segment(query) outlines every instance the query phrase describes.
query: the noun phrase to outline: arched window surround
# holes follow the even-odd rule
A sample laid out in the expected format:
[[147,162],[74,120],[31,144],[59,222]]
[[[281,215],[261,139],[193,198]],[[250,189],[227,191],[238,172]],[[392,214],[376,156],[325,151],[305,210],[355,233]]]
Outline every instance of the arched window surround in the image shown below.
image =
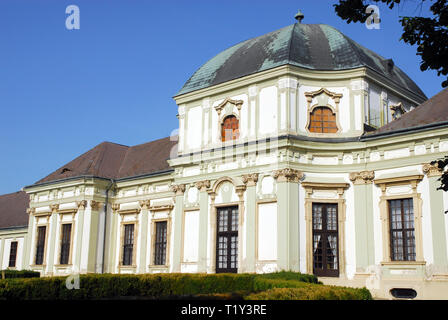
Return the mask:
[[[339,121],[340,116],[339,111],[339,105],[342,94],[335,93],[328,90],[324,88],[319,89],[319,90],[311,92],[305,92],[308,107],[307,108],[307,122],[305,128],[306,132],[311,136],[322,137],[332,137],[341,132],[341,127]],[[324,133],[312,132],[310,131],[311,115],[315,109],[320,107],[329,108],[335,116],[335,124],[337,128],[337,131],[333,133]],[[317,103],[312,104],[314,98],[317,98]],[[333,100],[333,104],[330,104],[330,99]]]

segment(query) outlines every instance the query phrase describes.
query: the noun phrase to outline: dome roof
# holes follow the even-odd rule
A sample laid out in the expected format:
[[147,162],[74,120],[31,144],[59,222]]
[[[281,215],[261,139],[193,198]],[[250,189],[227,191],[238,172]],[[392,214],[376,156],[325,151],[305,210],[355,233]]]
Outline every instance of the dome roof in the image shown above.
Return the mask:
[[385,59],[372,51],[360,45],[331,26],[323,24],[306,24],[296,23],[273,32],[242,42],[223,51],[200,67],[184,85],[177,95],[183,94],[215,85],[283,65],[291,65],[313,70],[325,70],[329,71],[346,70],[361,67],[367,67],[374,70],[390,79],[400,86],[426,99],[425,95],[422,91],[404,72],[394,65],[392,59]]

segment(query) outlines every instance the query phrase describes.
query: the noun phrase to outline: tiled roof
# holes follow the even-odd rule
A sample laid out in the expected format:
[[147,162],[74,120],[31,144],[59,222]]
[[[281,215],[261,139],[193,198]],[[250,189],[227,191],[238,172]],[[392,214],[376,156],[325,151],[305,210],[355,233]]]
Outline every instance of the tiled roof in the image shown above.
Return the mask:
[[176,142],[169,137],[142,144],[130,147],[108,142],[103,142],[72,161],[61,167],[46,177],[36,182],[35,184],[40,184],[53,181],[82,176],[90,176],[114,179],[118,179],[149,174],[170,169],[167,161],[172,153],[176,154]]
[[0,195],[0,229],[4,228],[19,227],[26,227],[28,224],[28,215],[26,212],[29,202],[29,196],[25,192],[22,191],[13,193],[10,194]]
[[399,118],[376,130],[368,134],[367,136],[372,135],[390,133],[397,132],[395,131],[409,130],[422,127],[429,125],[433,125],[442,124],[448,121],[448,87],[414,109],[404,114]]
[[329,71],[346,70],[361,67],[367,67],[383,75],[400,86],[426,99],[425,95],[417,85],[400,69],[388,60],[355,42],[333,27],[323,24],[300,24],[296,23],[273,32],[242,42],[223,51],[200,67],[184,85],[177,95],[183,94],[215,85],[283,65],[291,65],[313,70],[325,70]]

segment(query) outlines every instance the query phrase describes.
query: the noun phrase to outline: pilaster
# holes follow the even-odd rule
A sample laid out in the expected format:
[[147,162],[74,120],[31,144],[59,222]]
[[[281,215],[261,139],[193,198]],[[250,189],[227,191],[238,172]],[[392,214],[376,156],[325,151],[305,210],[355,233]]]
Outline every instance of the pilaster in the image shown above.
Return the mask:
[[50,205],[51,212],[50,221],[50,231],[48,239],[49,248],[48,257],[48,261],[46,273],[49,275],[52,275],[54,266],[55,254],[56,235],[57,217],[57,212],[59,208],[59,204],[52,204],[54,205]]
[[374,171],[364,171],[360,172],[352,172],[350,175],[350,179],[354,185],[355,219],[355,241],[356,263],[357,272],[364,272],[368,266],[375,264],[374,257],[374,241],[373,218],[373,179],[376,177]]
[[180,184],[178,185],[172,185],[171,189],[175,194],[175,203],[174,226],[173,253],[172,272],[181,272],[182,240],[182,227],[183,216],[184,200],[185,184]]
[[277,199],[278,203],[277,222],[277,265],[279,270],[300,271],[299,260],[299,204],[299,182],[303,177],[303,172],[296,170],[287,168],[285,169],[274,171],[274,177],[277,181]]
[[203,272],[204,274],[207,270],[207,254],[208,232],[208,222],[209,214],[208,199],[208,195],[207,191],[210,187],[210,183],[209,179],[204,181],[199,181],[194,185],[200,190],[199,199],[200,210],[199,223],[199,233],[198,256],[198,272]]
[[255,272],[256,252],[256,187],[258,180],[258,175],[256,172],[255,174],[242,175],[242,180],[246,187],[246,246],[245,250],[246,254],[246,258],[244,262],[244,266],[245,272]]
[[427,176],[429,183],[429,195],[432,233],[433,249],[434,265],[438,267],[446,267],[448,265],[447,250],[447,238],[445,226],[445,222],[443,200],[443,190],[436,190],[440,185],[440,181],[438,181],[443,172],[437,165],[432,165],[428,163],[422,165],[423,173]]
[[137,250],[139,250],[139,260],[137,273],[146,273],[146,265],[147,251],[148,253],[147,246],[149,229],[148,226],[148,221],[150,204],[150,200],[140,200],[139,204],[141,208],[140,227],[140,241],[137,245]]

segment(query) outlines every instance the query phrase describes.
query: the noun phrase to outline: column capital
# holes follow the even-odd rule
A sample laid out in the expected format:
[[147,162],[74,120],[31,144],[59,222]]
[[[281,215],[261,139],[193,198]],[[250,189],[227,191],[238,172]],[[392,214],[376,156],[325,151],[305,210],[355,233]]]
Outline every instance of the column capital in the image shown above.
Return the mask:
[[51,204],[50,207],[51,212],[54,212],[59,210],[59,204]]
[[283,169],[274,171],[273,176],[277,181],[278,182],[293,182],[297,183],[302,179],[304,175],[301,171],[289,168],[288,168]]
[[84,210],[87,206],[87,201],[85,200],[80,200],[82,201],[78,201],[76,202],[76,206],[77,206],[79,210]]
[[91,200],[90,202],[90,206],[92,210],[96,210],[95,211],[99,209],[99,207],[101,204],[102,203],[94,200]]
[[243,182],[247,187],[256,186],[258,179],[259,174],[257,173],[251,173],[253,174],[248,174],[242,175],[242,180]]
[[202,192],[208,191],[206,190],[209,189],[211,184],[210,185],[210,180],[205,180],[203,181],[199,181],[195,183],[195,187],[201,191]]
[[425,163],[423,164],[422,165],[422,169],[423,173],[429,177],[441,176],[443,174],[443,170],[439,168],[437,164]]
[[118,211],[120,208],[120,204],[118,203],[113,203],[111,206],[111,207],[113,211],[114,212]]
[[149,209],[150,207],[150,200],[141,200],[140,199],[139,204],[142,210],[143,209]]
[[181,195],[183,195],[185,191],[186,187],[185,188],[185,184],[174,185],[174,184],[170,186],[171,191],[173,191],[174,192],[176,196]]
[[360,172],[354,172],[350,173],[349,178],[355,185],[365,184],[369,184],[372,183],[375,177],[375,172],[373,171],[362,171]]

